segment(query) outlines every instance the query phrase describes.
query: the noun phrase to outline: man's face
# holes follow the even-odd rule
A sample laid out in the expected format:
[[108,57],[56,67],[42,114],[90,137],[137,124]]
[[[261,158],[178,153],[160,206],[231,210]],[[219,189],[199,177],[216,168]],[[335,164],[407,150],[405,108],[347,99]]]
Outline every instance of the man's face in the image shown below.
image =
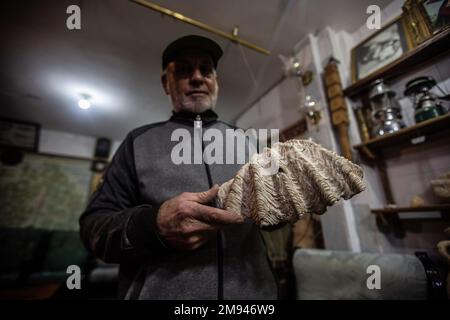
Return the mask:
[[170,97],[173,107],[176,112],[181,111],[189,111],[195,113],[201,113],[209,109],[213,109],[216,105],[218,92],[218,86],[216,73],[213,62],[210,56],[204,52],[193,50],[187,50],[178,54],[177,59],[169,63],[162,77],[163,86],[166,93]]

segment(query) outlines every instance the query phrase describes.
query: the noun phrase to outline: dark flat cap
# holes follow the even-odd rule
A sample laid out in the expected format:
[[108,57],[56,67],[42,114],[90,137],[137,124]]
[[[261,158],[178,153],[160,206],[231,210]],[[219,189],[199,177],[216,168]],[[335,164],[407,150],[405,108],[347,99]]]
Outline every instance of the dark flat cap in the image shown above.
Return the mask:
[[196,35],[189,35],[180,38],[170,43],[166,48],[163,53],[162,58],[162,65],[163,71],[170,62],[174,60],[179,52],[183,50],[190,49],[194,49],[203,51],[210,55],[216,68],[217,68],[218,59],[219,60],[223,53],[221,47],[214,41],[208,38]]

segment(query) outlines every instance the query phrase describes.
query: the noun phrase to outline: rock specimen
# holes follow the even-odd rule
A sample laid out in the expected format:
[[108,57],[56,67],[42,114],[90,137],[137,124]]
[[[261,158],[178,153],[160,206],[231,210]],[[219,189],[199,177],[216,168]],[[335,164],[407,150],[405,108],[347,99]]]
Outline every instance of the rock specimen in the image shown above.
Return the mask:
[[[290,221],[294,222],[309,213],[323,214],[326,210],[327,206],[331,206],[341,198],[348,199],[364,190],[363,173],[360,167],[333,152],[328,150],[313,142],[306,140],[293,139],[283,143],[277,143],[271,148],[265,148],[261,154],[255,154],[250,161],[239,170],[234,178],[221,185],[217,198],[219,207],[239,213],[245,217],[250,218],[260,227],[269,227]],[[271,174],[268,170],[271,161],[276,161],[278,171]]]

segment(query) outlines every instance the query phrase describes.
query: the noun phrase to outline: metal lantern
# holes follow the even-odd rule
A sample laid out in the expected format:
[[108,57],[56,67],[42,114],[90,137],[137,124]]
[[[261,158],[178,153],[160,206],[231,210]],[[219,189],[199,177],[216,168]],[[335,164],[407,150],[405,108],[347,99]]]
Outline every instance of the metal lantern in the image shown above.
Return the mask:
[[372,118],[375,125],[372,133],[376,136],[380,136],[397,131],[406,126],[402,120],[401,109],[399,104],[395,98],[396,93],[387,86],[382,79],[377,79],[372,85],[369,96],[372,112]]
[[413,79],[406,84],[406,89],[404,93],[406,96],[410,96],[415,109],[415,119],[416,123],[417,123],[436,117],[443,115],[445,112],[441,104],[437,101],[437,97],[429,91],[436,85],[436,81],[431,77],[424,76]]

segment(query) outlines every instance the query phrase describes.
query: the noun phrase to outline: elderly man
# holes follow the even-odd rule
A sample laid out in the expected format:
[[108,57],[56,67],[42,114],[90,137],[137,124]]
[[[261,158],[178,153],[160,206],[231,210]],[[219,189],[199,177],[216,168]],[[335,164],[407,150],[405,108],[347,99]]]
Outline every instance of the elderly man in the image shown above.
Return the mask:
[[232,178],[239,169],[239,164],[174,164],[171,158],[171,151],[177,142],[172,141],[171,134],[177,129],[186,129],[193,134],[195,120],[200,121],[204,130],[214,128],[223,133],[233,127],[218,120],[213,110],[217,101],[218,91],[216,68],[223,51],[218,44],[207,38],[191,35],[172,42],[163,53],[163,64],[162,85],[173,106],[173,115],[168,121],[147,125],[130,132],[115,155],[105,174],[103,183],[92,197],[86,210],[80,218],[80,234],[86,246],[99,258],[107,262],[120,263],[119,284],[119,298],[128,299],[276,299],[276,286],[274,277],[269,267],[264,244],[258,229],[250,222],[244,221],[238,214],[217,208],[212,205],[220,184]]

